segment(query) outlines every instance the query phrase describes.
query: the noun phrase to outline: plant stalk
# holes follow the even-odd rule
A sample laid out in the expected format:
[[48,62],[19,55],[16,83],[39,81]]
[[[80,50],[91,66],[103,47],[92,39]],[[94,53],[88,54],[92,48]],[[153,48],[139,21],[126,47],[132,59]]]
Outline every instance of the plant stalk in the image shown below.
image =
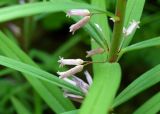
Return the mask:
[[115,15],[119,17],[120,19],[120,20],[115,22],[113,31],[113,35],[112,37],[110,49],[109,56],[109,62],[116,62],[117,58],[118,58],[119,48],[121,44],[122,39],[123,37],[122,38],[123,32],[123,28],[125,16],[126,2],[126,0],[117,0],[116,13]]

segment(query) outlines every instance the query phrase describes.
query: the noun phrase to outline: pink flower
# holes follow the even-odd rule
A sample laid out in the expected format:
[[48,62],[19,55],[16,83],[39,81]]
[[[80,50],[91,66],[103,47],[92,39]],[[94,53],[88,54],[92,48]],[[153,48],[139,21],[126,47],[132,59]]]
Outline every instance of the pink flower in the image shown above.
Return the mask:
[[59,62],[61,67],[63,67],[65,65],[80,65],[84,63],[85,62],[81,59],[65,59],[62,57],[59,58],[61,59],[57,61]]
[[90,20],[90,16],[86,16],[81,19],[81,20],[74,24],[70,26],[70,31],[68,32],[72,32],[73,35],[74,33],[74,32],[82,27]]
[[82,71],[84,66],[83,65],[80,65],[76,66],[66,71],[62,72],[57,72],[58,75],[60,75],[59,78],[65,78],[73,75],[77,73]]
[[73,16],[71,15],[80,16],[89,16],[90,15],[90,11],[87,9],[71,9],[73,10],[69,10],[66,15],[68,17]]

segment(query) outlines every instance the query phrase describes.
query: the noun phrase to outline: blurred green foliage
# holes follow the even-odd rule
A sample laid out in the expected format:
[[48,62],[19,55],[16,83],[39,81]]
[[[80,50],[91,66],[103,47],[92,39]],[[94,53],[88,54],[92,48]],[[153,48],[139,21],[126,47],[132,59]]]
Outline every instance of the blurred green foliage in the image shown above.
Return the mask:
[[[44,14],[28,17],[24,19],[18,19],[10,21],[5,22],[0,24],[0,28],[8,35],[6,36],[12,36],[18,44],[40,67],[56,75],[56,72],[59,68],[57,61],[59,58],[59,56],[63,56],[66,58],[85,58],[85,51],[90,49],[90,40],[88,34],[82,30],[80,30],[73,36],[68,32],[70,24],[75,22],[65,17],[65,13],[52,13],[50,14]],[[36,114],[43,114],[41,113],[51,114],[52,112],[50,108],[46,105],[29,84],[21,75],[23,75],[15,71],[2,67],[1,66],[0,77],[0,100],[1,98],[0,107],[0,114],[14,114],[15,110],[11,102],[15,105],[20,101],[28,109]],[[158,47],[154,47],[128,53],[124,55],[120,61],[122,68],[123,74],[121,86],[119,92],[122,90],[138,76],[154,66],[160,63],[160,46],[156,46]],[[146,1],[140,25],[140,29],[138,29],[133,39],[132,44],[138,42],[152,38],[160,35],[160,0],[146,0]],[[138,107],[157,92],[159,91],[159,83],[148,90],[145,91],[131,100],[126,103],[115,109],[115,112],[121,114],[130,114]],[[20,3],[18,0],[0,0],[0,6],[4,7]],[[108,10],[114,12],[115,6],[115,0],[110,0],[110,4],[108,4]],[[25,27],[24,20],[29,18],[28,25],[32,25],[32,29]],[[15,31],[11,26],[11,24],[16,27],[21,31],[19,32]],[[30,34],[29,39],[25,39],[24,33]],[[91,66],[86,68],[91,72]],[[109,22],[110,26],[113,27],[112,22]],[[29,46],[25,46],[28,41]],[[38,104],[34,104],[37,99]],[[78,108],[79,104],[75,103]]]

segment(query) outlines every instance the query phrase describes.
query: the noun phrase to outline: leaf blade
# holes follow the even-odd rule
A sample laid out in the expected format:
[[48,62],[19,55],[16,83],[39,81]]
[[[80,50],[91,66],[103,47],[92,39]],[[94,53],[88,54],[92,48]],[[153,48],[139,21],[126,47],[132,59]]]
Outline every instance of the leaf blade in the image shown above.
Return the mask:
[[[121,72],[119,64],[117,63],[109,64],[111,63],[105,63],[100,66],[102,67],[99,67],[99,73],[97,77],[95,77],[92,85],[90,89],[89,88],[89,93],[88,93],[86,98],[82,105],[81,109],[80,110],[80,114],[106,114],[107,111],[107,114],[108,114],[111,107],[111,105],[114,99],[114,97],[119,86],[120,81],[121,77]],[[105,70],[104,72],[104,68],[106,68]]]
[[159,92],[153,96],[148,100],[141,106],[135,111],[134,112],[133,114],[157,114],[158,112],[159,110],[160,112],[160,92]]
[[141,92],[154,85],[159,82],[160,82],[160,75],[159,77],[160,69],[160,65],[158,65],[155,67],[143,74],[134,81],[128,86],[116,97],[112,106],[115,107],[116,107],[130,99]]

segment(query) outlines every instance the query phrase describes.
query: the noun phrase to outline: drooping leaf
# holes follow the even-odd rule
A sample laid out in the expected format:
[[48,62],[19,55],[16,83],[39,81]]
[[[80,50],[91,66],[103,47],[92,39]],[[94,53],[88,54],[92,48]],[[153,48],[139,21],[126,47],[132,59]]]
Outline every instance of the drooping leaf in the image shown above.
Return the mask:
[[13,59],[7,58],[9,57],[0,56],[0,64],[2,65],[13,69],[19,71],[23,73],[29,74],[29,76],[35,77],[45,81],[47,81],[61,87],[71,91],[76,94],[78,94],[82,95],[82,94],[79,89],[63,80],[58,78],[58,77],[55,76],[42,70],[37,68],[30,65],[28,65],[24,63],[17,61]]
[[[52,94],[54,93],[50,91],[52,90],[49,90],[50,87],[57,88],[52,86],[56,86],[50,83],[48,85],[44,85],[49,82],[39,80],[36,78],[23,73],[23,77],[24,75],[25,77],[37,92],[44,100],[48,105],[51,109],[58,113],[59,113],[70,110],[74,109],[74,107],[71,102],[67,99],[63,97],[63,94],[58,88],[54,90],[51,91],[54,91],[56,93],[61,93],[59,94]],[[5,55],[16,60],[23,61],[24,63],[31,64],[33,66],[38,67],[21,49],[15,44],[10,40],[9,40],[7,36],[5,36],[1,31],[0,33],[0,51]]]
[[[82,9],[86,8],[92,10],[94,10],[102,12],[106,12],[107,15],[107,12],[102,10],[99,8],[89,5],[90,4],[76,2],[70,1],[65,1],[55,0],[53,1],[43,2],[29,3],[21,5],[17,5],[9,7],[1,8],[0,11],[1,19],[0,17],[0,22],[2,22],[10,20],[19,18],[29,16],[38,14],[43,13],[50,13],[64,11],[71,9]],[[110,14],[109,12],[108,14]]]

